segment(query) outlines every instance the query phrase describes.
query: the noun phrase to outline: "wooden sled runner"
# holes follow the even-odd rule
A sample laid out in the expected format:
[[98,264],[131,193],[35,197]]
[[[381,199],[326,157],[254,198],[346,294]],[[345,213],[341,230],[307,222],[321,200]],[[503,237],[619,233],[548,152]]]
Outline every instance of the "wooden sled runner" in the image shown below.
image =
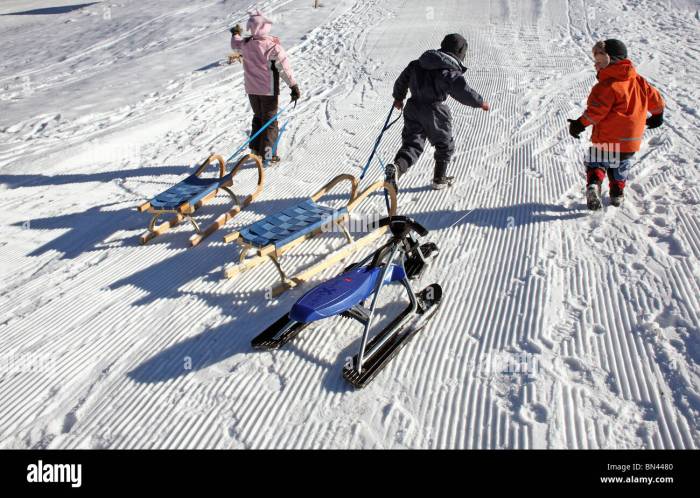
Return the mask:
[[[269,259],[276,267],[281,278],[281,283],[273,288],[271,293],[275,296],[310,279],[313,275],[338,262],[380,237],[387,231],[387,226],[379,227],[355,241],[345,226],[351,212],[372,193],[382,188],[386,189],[389,199],[389,216],[396,214],[396,192],[391,185],[382,181],[376,182],[358,194],[358,181],[353,175],[343,174],[334,178],[308,199],[223,237],[225,242],[235,241],[241,246],[240,261],[238,265],[225,269],[225,277],[231,278],[264,262]],[[347,245],[329,255],[321,261],[291,277],[287,276],[280,263],[279,258],[303,242],[323,232],[330,224],[341,229],[347,241]],[[318,201],[340,182],[350,182],[350,195],[347,204],[342,208],[337,210],[318,204]]]
[[[144,244],[167,231],[186,219],[191,223],[196,232],[190,239],[190,245],[194,246],[223,226],[251,203],[262,192],[264,181],[264,172],[260,157],[250,154],[241,158],[227,175],[226,170],[226,161],[219,155],[211,154],[190,176],[138,207],[138,211],[151,213],[152,217],[147,231],[140,236],[140,243]],[[234,205],[231,209],[222,214],[210,225],[202,230],[192,216],[200,207],[215,198],[221,190],[231,197]],[[241,200],[231,190],[236,175],[245,164],[253,161],[258,171],[257,187],[254,192]],[[214,178],[201,178],[207,166],[215,162],[219,164],[219,176]],[[158,220],[165,214],[174,214],[171,218],[157,225]]]

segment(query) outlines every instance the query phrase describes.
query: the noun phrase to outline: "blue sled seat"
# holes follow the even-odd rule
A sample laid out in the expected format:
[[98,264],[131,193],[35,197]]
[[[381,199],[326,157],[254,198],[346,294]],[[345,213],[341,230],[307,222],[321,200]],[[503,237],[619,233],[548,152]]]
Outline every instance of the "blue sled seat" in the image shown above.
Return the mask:
[[[344,312],[359,304],[370,297],[376,288],[382,272],[382,267],[360,267],[343,273],[309,291],[296,302],[289,314],[290,319],[303,323],[307,323],[336,315]],[[390,270],[386,274],[384,283],[400,281],[405,277],[405,270],[400,266],[392,264]]]
[[179,183],[159,194],[150,201],[150,206],[157,210],[172,211],[177,210],[182,204],[187,203],[194,205],[212,192],[218,189],[225,181],[229,179],[229,175],[219,178],[201,178],[195,175],[191,175]]
[[319,205],[309,199],[280,212],[269,216],[241,230],[240,237],[250,245],[260,248],[273,244],[278,249],[299,238],[316,230],[329,221],[335,221],[349,213],[345,207],[338,210]]

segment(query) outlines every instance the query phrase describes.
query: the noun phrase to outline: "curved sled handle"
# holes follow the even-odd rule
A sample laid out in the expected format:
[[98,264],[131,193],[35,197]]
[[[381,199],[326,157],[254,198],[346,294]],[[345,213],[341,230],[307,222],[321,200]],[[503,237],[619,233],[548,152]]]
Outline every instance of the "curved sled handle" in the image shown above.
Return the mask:
[[210,154],[204,161],[197,169],[193,175],[200,176],[208,165],[215,161],[218,163],[219,169],[219,177],[221,178],[225,176],[226,170],[226,163],[223,157],[217,154]]
[[316,202],[325,195],[338,184],[345,181],[349,182],[351,186],[350,198],[349,203],[353,202],[356,198],[357,195],[358,181],[353,175],[347,174],[342,174],[335,177],[310,197],[312,201]]
[[348,211],[352,211],[354,209],[361,203],[371,194],[381,189],[385,189],[385,195],[388,200],[388,212],[389,216],[395,215],[397,211],[397,199],[395,190],[391,184],[381,180],[372,184],[362,191],[357,194],[354,198],[347,206]]
[[256,169],[258,173],[257,188],[253,196],[257,196],[263,188],[265,175],[263,166],[261,161],[259,157],[253,154],[246,154],[240,159],[232,169],[230,173],[232,177],[236,175],[241,168],[250,162],[253,162]]
[[391,217],[386,217],[380,220],[379,225],[380,227],[389,226],[393,234],[398,237],[402,237],[406,235],[411,231],[414,231],[422,237],[428,235],[428,230],[411,218],[404,216],[389,216]]
[[257,156],[253,154],[246,154],[238,161],[229,174],[232,178],[246,165],[252,162],[254,167],[257,169],[258,177],[257,184],[254,192],[246,197],[240,204],[240,208],[241,210],[248,206],[262,192],[265,180],[265,175],[263,165],[261,159]]

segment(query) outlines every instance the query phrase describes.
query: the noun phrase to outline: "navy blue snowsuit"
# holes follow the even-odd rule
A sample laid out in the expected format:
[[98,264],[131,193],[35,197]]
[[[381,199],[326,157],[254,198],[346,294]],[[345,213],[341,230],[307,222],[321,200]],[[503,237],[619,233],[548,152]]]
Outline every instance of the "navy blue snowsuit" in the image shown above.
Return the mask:
[[411,95],[404,108],[404,127],[402,133],[402,145],[395,157],[394,163],[402,174],[415,163],[424,150],[426,137],[435,148],[434,158],[436,162],[435,176],[444,176],[449,162],[454,152],[454,142],[452,134],[452,118],[450,109],[444,102],[449,95],[462,104],[473,107],[481,107],[485,100],[468,85],[463,75],[467,68],[452,54],[439,50],[428,50],[406,67],[395,82],[393,93],[393,99],[404,101],[410,88]]

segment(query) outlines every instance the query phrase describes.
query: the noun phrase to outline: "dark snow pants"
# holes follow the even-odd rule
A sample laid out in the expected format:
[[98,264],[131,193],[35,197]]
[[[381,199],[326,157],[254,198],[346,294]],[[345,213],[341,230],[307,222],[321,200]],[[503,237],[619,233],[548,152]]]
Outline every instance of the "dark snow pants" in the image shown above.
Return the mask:
[[[254,116],[252,121],[251,136],[257,132],[262,126],[278,112],[278,96],[248,95],[250,103],[254,113]],[[278,134],[278,123],[276,121],[271,124],[254,140],[249,144],[252,151],[264,159],[270,159],[272,155],[274,145],[277,140]]]
[[435,176],[445,176],[446,168],[454,152],[454,140],[452,134],[452,118],[450,110],[446,104],[441,102],[429,103],[421,103],[409,98],[404,109],[404,126],[402,132],[402,145],[395,157],[395,164],[402,174],[417,161],[424,149],[426,138],[435,148],[434,157],[436,164]]

